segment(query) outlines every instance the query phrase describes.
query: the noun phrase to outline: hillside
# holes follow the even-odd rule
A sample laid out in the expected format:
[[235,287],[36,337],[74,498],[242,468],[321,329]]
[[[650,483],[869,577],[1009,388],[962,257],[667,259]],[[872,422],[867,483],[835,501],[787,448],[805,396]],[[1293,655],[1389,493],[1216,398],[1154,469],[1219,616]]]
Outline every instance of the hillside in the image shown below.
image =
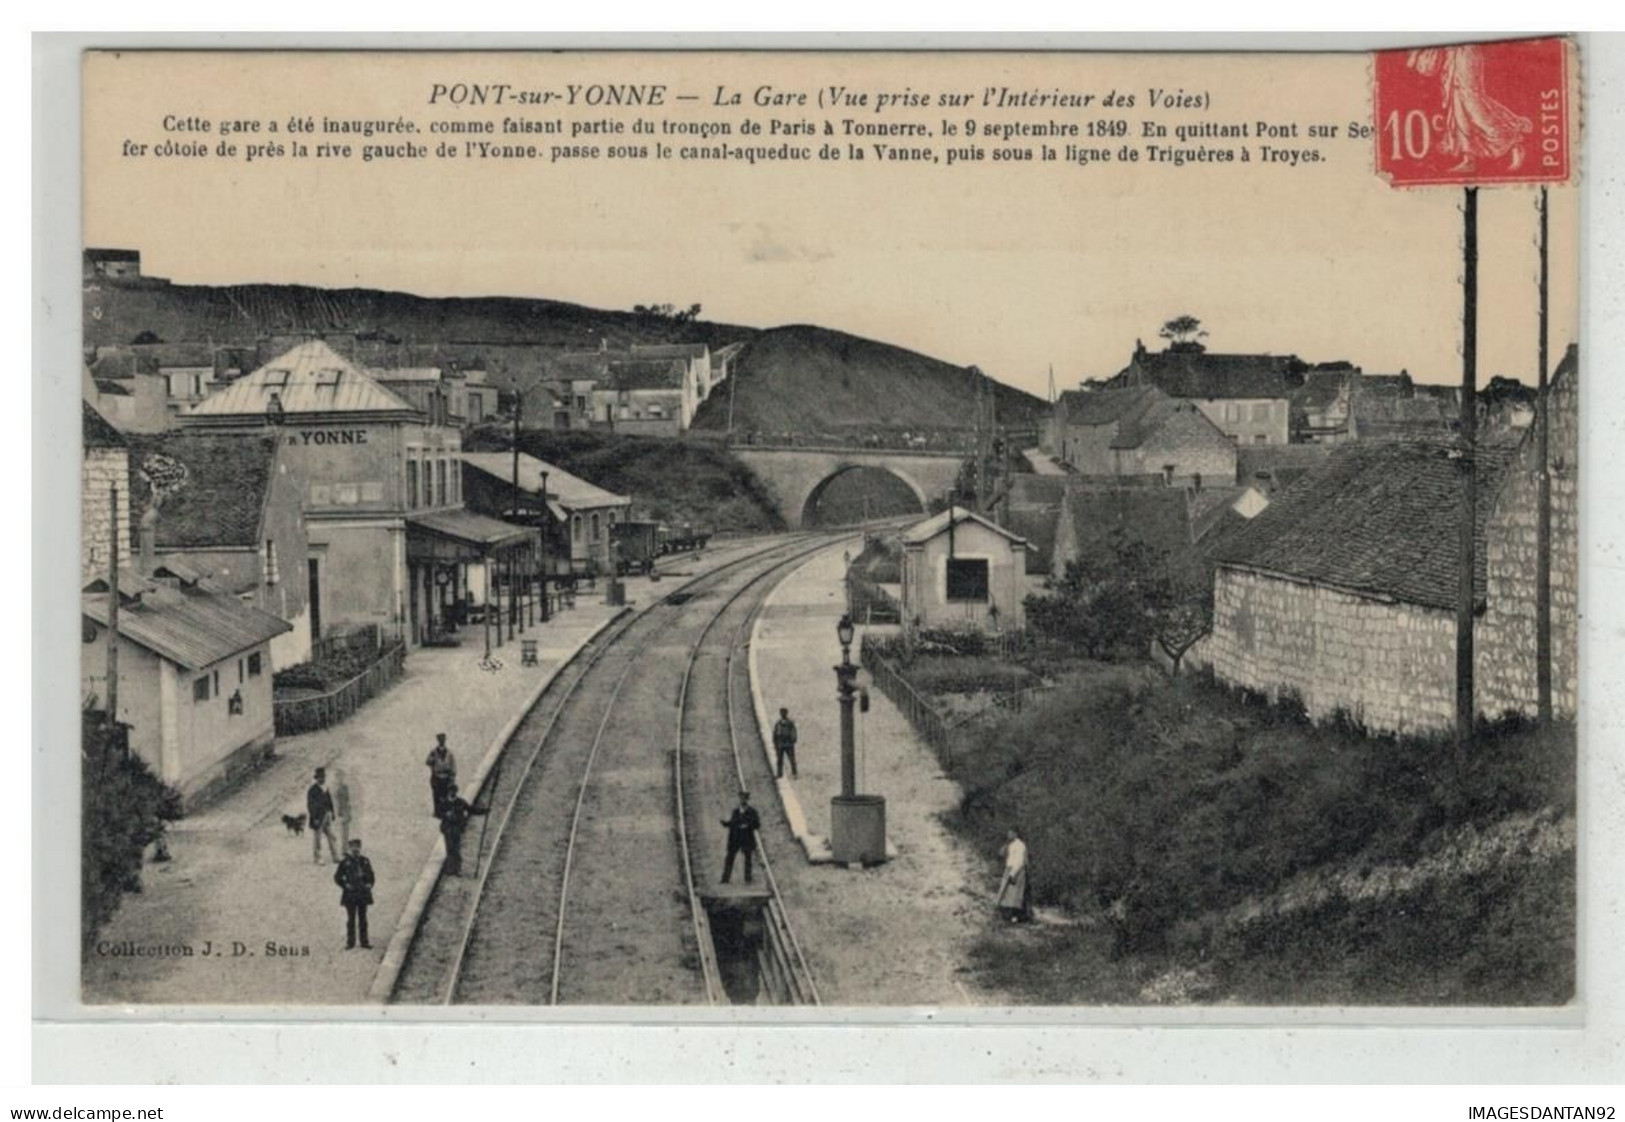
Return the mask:
[[661,316],[602,310],[551,300],[507,297],[428,297],[370,289],[326,289],[300,285],[259,284],[220,286],[177,285],[150,279],[102,282],[85,287],[85,347],[122,347],[149,333],[165,344],[202,343],[251,347],[265,335],[310,333],[351,334],[372,347],[417,351],[430,348],[485,356],[487,352],[597,348],[603,340],[613,349],[633,343],[704,342],[715,348],[751,337],[754,329],[702,321],[683,323]]
[[[902,348],[815,326],[790,326],[763,331],[736,325],[598,309],[551,300],[508,297],[429,297],[363,288],[328,289],[299,285],[253,284],[222,286],[180,285],[153,278],[97,279],[84,287],[84,345],[98,369],[128,370],[134,354],[177,365],[206,364],[211,348],[258,349],[261,362],[310,333],[323,333],[343,353],[368,366],[482,365],[500,388],[530,383],[540,375],[547,359],[564,350],[620,349],[635,343],[704,342],[714,350],[733,343],[746,344],[733,363],[730,383],[703,406],[694,427],[724,432],[732,409],[733,432],[847,439],[868,437],[886,445],[923,436],[929,444],[955,443],[976,424],[976,384],[966,369]],[[998,423],[1008,429],[1035,429],[1046,406],[1039,398],[988,379],[996,403]]]
[[[784,521],[754,473],[724,449],[707,442],[645,437],[628,439],[598,432],[529,430],[522,435],[520,449],[609,490],[634,498],[633,517],[675,524],[687,522],[706,526],[717,532],[755,533],[784,530]],[[471,450],[506,451],[513,447],[508,432],[499,426],[474,430],[466,444]]]
[[[795,325],[758,332],[734,359],[732,385],[703,404],[693,426],[699,430],[727,430],[731,407],[734,433],[757,433],[767,438],[790,433],[812,438],[909,433],[930,438],[945,431],[964,431],[975,427],[977,386],[966,369],[902,348],[816,326]],[[1000,426],[1011,429],[1036,429],[1048,406],[1039,398],[990,379]],[[814,427],[807,418],[819,418]]]

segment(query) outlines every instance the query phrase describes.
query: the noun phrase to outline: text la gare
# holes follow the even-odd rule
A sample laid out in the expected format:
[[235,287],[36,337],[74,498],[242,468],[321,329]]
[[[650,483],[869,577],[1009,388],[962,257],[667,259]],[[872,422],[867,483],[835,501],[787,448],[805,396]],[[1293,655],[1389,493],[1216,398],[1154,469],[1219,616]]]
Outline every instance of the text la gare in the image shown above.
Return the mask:
[[[807,106],[809,102],[809,95],[803,92],[779,89],[769,85],[756,86],[750,95],[750,105],[767,108],[798,106]],[[726,85],[717,85],[713,102],[714,106],[737,106],[745,104],[743,91],[731,90]]]

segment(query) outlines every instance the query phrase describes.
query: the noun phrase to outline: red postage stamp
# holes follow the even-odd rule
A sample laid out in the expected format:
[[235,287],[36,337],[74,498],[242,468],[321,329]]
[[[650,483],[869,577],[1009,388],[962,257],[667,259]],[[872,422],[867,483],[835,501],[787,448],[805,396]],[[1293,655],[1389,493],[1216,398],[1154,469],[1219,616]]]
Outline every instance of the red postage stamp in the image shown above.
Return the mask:
[[1374,98],[1378,173],[1397,186],[1567,182],[1571,172],[1571,113],[1567,41],[1555,38],[1501,42],[1471,43],[1377,53]]

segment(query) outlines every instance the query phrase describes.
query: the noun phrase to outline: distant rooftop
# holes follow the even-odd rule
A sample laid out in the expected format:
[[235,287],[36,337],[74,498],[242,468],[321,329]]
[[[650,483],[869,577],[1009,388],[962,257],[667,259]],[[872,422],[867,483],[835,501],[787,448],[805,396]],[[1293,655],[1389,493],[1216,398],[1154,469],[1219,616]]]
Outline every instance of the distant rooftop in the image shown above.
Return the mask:
[[264,416],[274,395],[285,414],[336,414],[418,413],[415,407],[380,384],[376,379],[337,353],[323,340],[309,340],[207,397],[186,411],[182,417]]

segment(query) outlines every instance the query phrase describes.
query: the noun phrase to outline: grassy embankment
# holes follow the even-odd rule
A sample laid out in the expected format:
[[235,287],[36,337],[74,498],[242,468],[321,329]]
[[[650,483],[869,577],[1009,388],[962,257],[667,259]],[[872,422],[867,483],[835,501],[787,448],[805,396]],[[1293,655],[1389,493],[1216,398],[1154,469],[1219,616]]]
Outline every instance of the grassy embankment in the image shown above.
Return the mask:
[[[530,430],[521,434],[520,449],[610,491],[631,497],[635,519],[702,525],[721,533],[758,533],[784,530],[785,523],[757,476],[724,448],[710,443],[651,437],[628,437],[585,431]],[[477,432],[468,444],[476,450],[509,450],[512,446],[507,431],[494,427]]]
[[[1016,930],[991,925],[974,963],[993,987],[1047,1003],[1149,1002],[1546,1004],[1567,1002],[1573,994],[1575,941],[1574,729],[1487,728],[1459,760],[1449,742],[1367,737],[1346,722],[1316,728],[1290,706],[1270,706],[1192,678],[1169,681],[1139,666],[1065,668],[1057,687],[1020,713],[964,727],[944,753],[944,766],[966,793],[949,825],[994,862],[1007,825],[1017,823],[1031,849],[1035,903],[1065,920]],[[921,659],[909,674],[921,688],[964,692],[977,679]]]

